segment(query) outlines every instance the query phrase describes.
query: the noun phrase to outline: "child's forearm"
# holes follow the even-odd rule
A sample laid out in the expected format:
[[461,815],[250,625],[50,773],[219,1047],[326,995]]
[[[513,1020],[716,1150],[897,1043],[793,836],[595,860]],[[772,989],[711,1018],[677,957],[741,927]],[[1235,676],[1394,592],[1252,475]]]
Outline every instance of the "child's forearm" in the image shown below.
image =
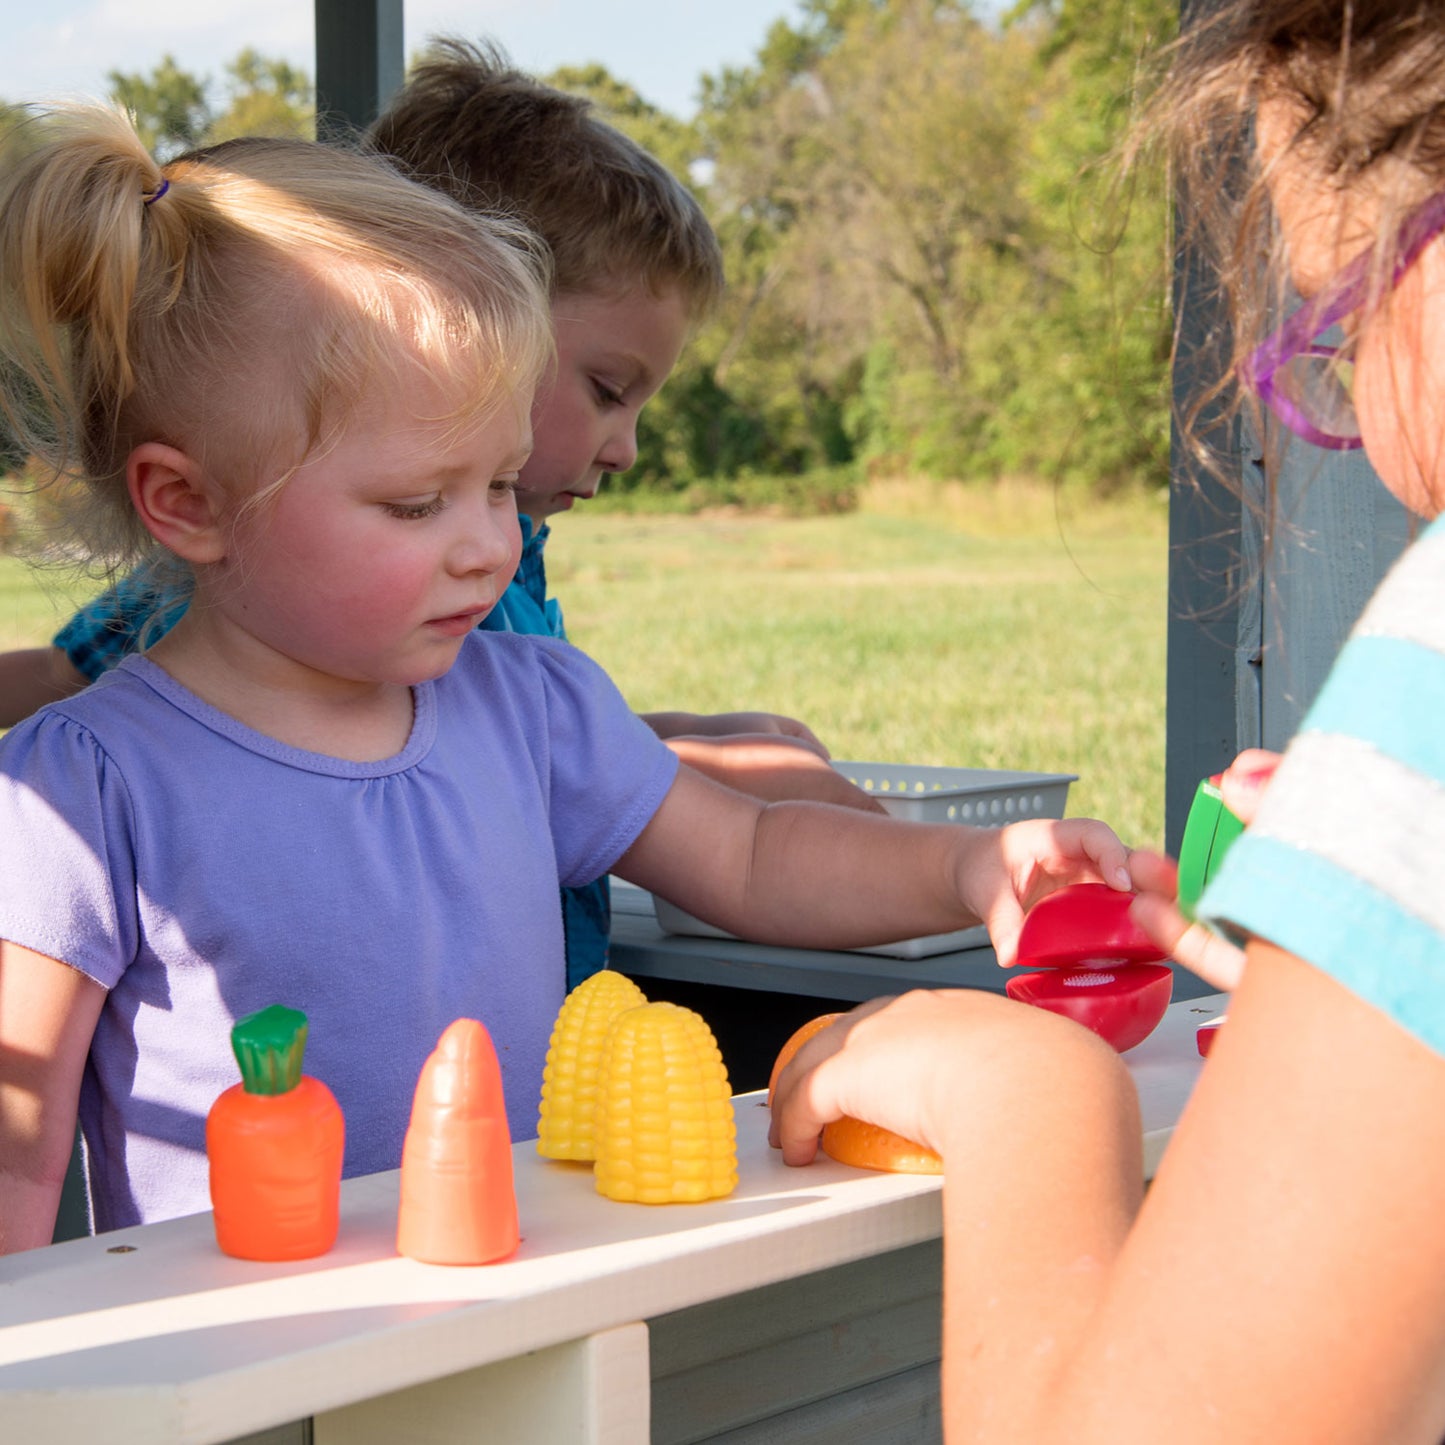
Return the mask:
[[971,1084],[941,1126],[945,1162],[945,1337],[944,1412],[947,1438],[1008,1445],[1017,1440],[1066,1440],[1055,1391],[1077,1360],[1142,1197],[1141,1127],[1136,1093],[1122,1060],[1107,1045],[1068,1022],[1030,1009],[1018,1019],[1023,1028],[1002,1030],[986,1043],[975,1038],[965,1064]]
[[975,850],[974,829],[947,825],[903,824],[882,816],[836,810],[802,802],[784,802],[767,805],[758,818],[746,893],[740,904],[754,937],[763,929],[779,944],[805,943],[815,947],[850,947],[957,929],[981,922],[981,916],[961,900],[956,879]]
[[0,1171],[0,1255],[16,1253],[50,1244],[53,1236],[63,1181],[33,1180],[12,1174],[8,1171]]
[[77,1099],[88,1049],[107,993],[101,985],[61,961],[0,940],[0,1254],[50,1243],[61,1191],[75,1141]]
[[792,801],[763,805],[682,767],[664,802],[615,870],[619,875],[676,903],[711,923],[762,942],[818,948],[853,947],[948,931],[984,921],[1001,963],[1012,963],[1024,908],[1034,897],[1065,882],[1093,877],[1127,888],[1126,849],[1105,825],[1088,820],[1033,820],[992,831],[951,824],[926,825],[815,803]]

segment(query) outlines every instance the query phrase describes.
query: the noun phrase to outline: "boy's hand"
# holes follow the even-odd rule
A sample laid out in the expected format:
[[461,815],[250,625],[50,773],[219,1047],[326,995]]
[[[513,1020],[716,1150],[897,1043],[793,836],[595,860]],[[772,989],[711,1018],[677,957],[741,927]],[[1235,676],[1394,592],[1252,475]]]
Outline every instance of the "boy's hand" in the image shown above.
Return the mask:
[[1055,820],[1041,819],[1018,823],[994,830],[973,829],[959,850],[954,880],[959,897],[986,925],[1000,965],[1011,966],[1016,962],[1018,937],[1026,911],[1043,896],[1068,883],[1101,881],[1124,892],[1132,886],[1129,851],[1105,823],[1086,819]]
[[[1221,991],[1233,991],[1241,980],[1245,959],[1244,952],[1201,923],[1188,921],[1177,907],[1177,868],[1171,860],[1151,852],[1137,852],[1130,861],[1140,895],[1131,908],[1132,917],[1156,943],[1180,963]],[[1280,754],[1261,749],[1249,749],[1240,754],[1221,777],[1220,788],[1225,805],[1246,824],[1252,821],[1264,792],[1280,760]]]

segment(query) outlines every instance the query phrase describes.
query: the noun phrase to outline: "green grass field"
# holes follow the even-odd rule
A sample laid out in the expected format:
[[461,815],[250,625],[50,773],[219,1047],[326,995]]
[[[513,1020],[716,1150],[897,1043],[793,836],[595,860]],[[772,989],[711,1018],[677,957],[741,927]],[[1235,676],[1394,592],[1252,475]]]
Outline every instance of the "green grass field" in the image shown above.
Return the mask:
[[[557,521],[548,555],[551,586],[564,604],[570,636],[608,669],[638,710],[762,708],[801,717],[842,759],[1077,772],[1068,812],[1105,817],[1129,842],[1160,846],[1163,814],[1166,527],[1164,508],[1153,500],[1078,504],[1059,515],[1048,498],[909,489],[875,492],[859,514],[799,520],[755,516],[647,517],[585,510]],[[0,647],[30,646],[48,638],[78,587],[40,586],[16,559],[0,558]]]

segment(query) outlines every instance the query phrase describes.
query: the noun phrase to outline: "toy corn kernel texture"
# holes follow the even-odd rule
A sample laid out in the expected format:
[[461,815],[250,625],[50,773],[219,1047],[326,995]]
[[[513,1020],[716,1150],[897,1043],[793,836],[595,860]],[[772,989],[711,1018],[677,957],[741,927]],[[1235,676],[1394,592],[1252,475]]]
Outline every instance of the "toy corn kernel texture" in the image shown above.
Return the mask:
[[597,1095],[595,1184],[598,1192],[613,1200],[656,1204],[699,1201],[726,1196],[737,1184],[736,1130],[728,1078],[717,1044],[705,1021],[692,1010],[658,1001],[619,1014],[607,1037],[602,1058]]
[[561,1160],[593,1161],[594,1157],[593,1131],[600,1060],[609,1029],[621,1012],[648,1002],[640,989],[625,975],[606,968],[583,981],[567,995],[555,1022],[544,1069],[537,1147],[543,1157]]

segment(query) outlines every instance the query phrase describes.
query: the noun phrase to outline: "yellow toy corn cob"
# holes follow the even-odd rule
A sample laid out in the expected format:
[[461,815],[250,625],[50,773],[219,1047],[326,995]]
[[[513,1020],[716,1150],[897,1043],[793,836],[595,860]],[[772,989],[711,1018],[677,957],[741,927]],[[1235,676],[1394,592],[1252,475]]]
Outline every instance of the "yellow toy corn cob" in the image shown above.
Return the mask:
[[631,1009],[617,1017],[604,1045],[597,1098],[595,1183],[599,1193],[615,1200],[648,1203],[696,1202],[729,1194],[737,1183],[735,1124],[726,1070],[711,1030],[697,1013],[670,1003],[656,1002]]
[[648,1002],[640,989],[625,975],[605,969],[584,980],[566,997],[554,1024],[545,1065],[539,1117],[538,1152],[546,1158],[591,1161],[594,1157],[593,1132],[599,1067],[604,1041],[615,1018],[625,1010]]

